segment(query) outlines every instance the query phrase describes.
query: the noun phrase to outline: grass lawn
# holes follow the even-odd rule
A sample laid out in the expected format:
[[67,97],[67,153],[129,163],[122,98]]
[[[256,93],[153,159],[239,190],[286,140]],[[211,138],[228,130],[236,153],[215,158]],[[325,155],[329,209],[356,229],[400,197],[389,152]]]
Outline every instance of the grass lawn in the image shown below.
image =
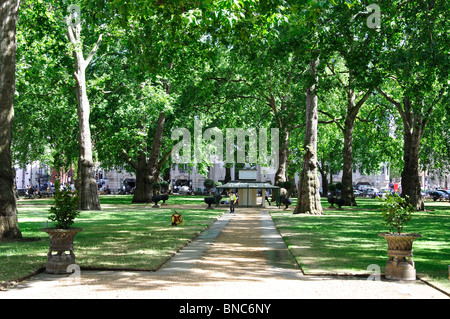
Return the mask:
[[[155,270],[176,252],[194,238],[228,208],[210,210],[204,209],[208,206],[203,201],[204,196],[170,196],[167,208],[153,209],[151,204],[131,204],[131,195],[100,196],[103,211],[94,211],[82,212],[73,226],[85,229],[75,237],[75,252],[80,268],[130,269]],[[387,245],[384,238],[379,237],[378,233],[386,231],[382,223],[380,212],[380,201],[371,199],[357,199],[358,207],[345,207],[341,210],[331,209],[327,201],[323,198],[324,216],[293,215],[292,210],[288,211],[277,209],[271,212],[272,217],[288,246],[306,274],[372,274],[371,265],[378,265],[383,273],[387,257]],[[18,279],[44,268],[49,245],[48,234],[38,231],[47,226],[48,209],[53,199],[18,200],[19,226],[26,241],[0,242],[0,282]],[[419,276],[450,292],[450,282],[448,278],[448,266],[450,262],[450,204],[446,202],[426,202],[427,211],[414,213],[413,218],[404,232],[420,232],[423,236],[414,242],[414,259]],[[182,226],[171,226],[171,216],[174,208],[183,215],[185,222]]]
[[[274,211],[270,213],[287,245],[294,255],[306,274],[370,274],[374,272],[369,266],[374,264],[379,266],[383,274],[387,256],[387,244],[384,238],[378,236],[378,233],[388,231],[382,224],[380,202],[375,199],[357,199],[358,207],[345,207],[341,210],[329,208],[329,203],[323,198],[322,203],[325,212],[323,216],[293,215],[291,211]],[[450,285],[448,269],[450,262],[450,202],[426,202],[426,212],[415,212],[409,224],[404,228],[404,232],[416,232],[422,234],[422,238],[416,239],[413,246],[414,252],[414,259],[418,275],[443,288],[450,292]]]
[[[102,211],[82,211],[73,226],[85,229],[75,237],[75,253],[78,265],[82,268],[131,269],[154,270],[163,264],[167,259],[199,234],[221,215],[226,209],[205,210],[207,206],[200,197],[193,202],[194,197],[183,197],[171,196],[167,203],[169,208],[151,208],[152,204],[131,204],[131,195],[113,196],[99,196],[102,204]],[[26,241],[0,242],[0,282],[19,279],[45,267],[47,253],[49,246],[49,236],[39,230],[47,226],[48,207],[53,203],[52,199],[18,200],[18,214],[19,226]],[[184,224],[175,227],[171,225],[171,216],[174,208],[183,215]],[[197,206],[189,207],[193,203]],[[50,221],[48,226],[53,226]]]

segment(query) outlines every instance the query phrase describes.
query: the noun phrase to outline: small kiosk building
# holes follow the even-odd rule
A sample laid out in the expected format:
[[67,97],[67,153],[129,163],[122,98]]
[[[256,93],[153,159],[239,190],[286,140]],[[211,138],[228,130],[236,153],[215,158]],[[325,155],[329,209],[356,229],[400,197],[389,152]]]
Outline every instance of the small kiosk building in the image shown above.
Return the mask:
[[239,181],[231,181],[221,186],[217,186],[216,189],[229,189],[234,191],[238,189],[239,206],[248,207],[252,207],[259,206],[257,199],[257,194],[258,189],[261,189],[262,193],[261,207],[266,207],[265,198],[265,191],[268,189],[278,189],[281,187],[274,186],[267,182],[256,181],[256,168],[253,168],[248,165],[239,171]]

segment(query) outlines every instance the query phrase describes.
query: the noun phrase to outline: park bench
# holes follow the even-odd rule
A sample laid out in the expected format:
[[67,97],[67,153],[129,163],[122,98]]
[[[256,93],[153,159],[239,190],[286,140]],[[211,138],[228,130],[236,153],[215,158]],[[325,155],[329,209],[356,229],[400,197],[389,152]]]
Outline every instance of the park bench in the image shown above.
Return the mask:
[[29,192],[25,192],[24,198],[27,199],[27,198],[32,199],[33,197],[33,195],[28,193]]

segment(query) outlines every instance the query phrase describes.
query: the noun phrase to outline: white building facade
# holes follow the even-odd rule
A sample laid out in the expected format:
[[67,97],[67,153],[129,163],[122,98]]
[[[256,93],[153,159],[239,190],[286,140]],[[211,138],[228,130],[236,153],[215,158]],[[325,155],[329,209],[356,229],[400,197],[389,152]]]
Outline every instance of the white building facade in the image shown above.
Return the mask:
[[[73,185],[75,176],[72,168],[67,171],[57,172],[51,169],[47,166],[38,162],[35,162],[22,168],[18,166],[15,167],[15,181],[18,189],[27,189],[31,184],[35,188],[39,187],[43,189],[54,186],[55,177],[60,178],[63,185]],[[188,186],[193,191],[204,191],[204,179],[210,179],[216,182],[221,182],[225,180],[226,170],[223,163],[217,163],[210,167],[207,176],[200,174],[195,166],[190,169],[186,164],[172,165],[170,171],[170,180],[172,187]],[[135,174],[121,170],[107,170],[97,167],[95,171],[95,177],[100,189],[109,188],[113,194],[117,194],[119,191],[124,189],[124,181],[135,180]],[[372,187],[380,190],[389,188],[390,184],[394,182],[400,183],[400,181],[394,181],[390,178],[389,165],[384,165],[379,174],[365,175],[357,170],[353,170],[353,183],[355,188]],[[428,172],[421,172],[420,177],[421,183],[423,190],[432,190],[440,188],[450,188],[450,174],[428,174]],[[268,168],[256,165],[256,180],[260,182],[268,182],[273,185],[276,171]],[[230,168],[231,180],[237,180],[238,177],[234,166]],[[338,174],[333,175],[333,182],[341,181],[342,177],[342,171]],[[298,177],[296,173],[295,181],[298,186]],[[319,179],[321,183],[321,177],[319,174]]]

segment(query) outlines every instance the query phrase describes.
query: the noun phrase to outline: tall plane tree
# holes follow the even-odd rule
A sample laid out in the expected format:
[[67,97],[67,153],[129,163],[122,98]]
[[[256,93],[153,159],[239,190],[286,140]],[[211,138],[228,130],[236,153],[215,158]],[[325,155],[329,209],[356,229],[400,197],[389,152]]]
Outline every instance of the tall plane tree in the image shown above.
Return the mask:
[[[144,78],[150,79],[154,82],[158,79],[163,81],[165,86],[172,87],[171,74],[182,65],[182,61],[178,61],[178,57],[183,53],[183,49],[190,47],[195,42],[207,36],[212,38],[211,42],[215,43],[227,37],[231,29],[240,30],[239,35],[248,34],[249,29],[259,26],[261,21],[268,23],[264,15],[254,13],[265,13],[270,9],[265,2],[216,0],[212,1],[187,1],[171,0],[162,2],[145,0],[141,2],[142,6],[136,6],[133,2],[123,3],[114,2],[110,3],[99,0],[89,1],[88,7],[94,10],[110,10],[117,13],[117,20],[121,26],[126,26],[130,33],[139,36],[127,44],[127,50],[128,54],[134,53],[130,60],[138,61],[138,65],[131,67]],[[158,157],[158,161],[149,161],[147,156],[145,167],[157,165],[166,156],[158,152],[163,149],[156,145],[154,159]],[[166,121],[164,112],[159,115],[157,135],[162,132]],[[147,201],[149,197],[140,199],[133,199],[133,201]],[[153,179],[147,178],[147,184]],[[270,7],[276,6],[271,3]]]
[[[277,126],[279,130],[280,141],[278,159],[278,164],[274,178],[275,185],[287,181],[287,172],[290,136],[294,130],[303,126],[299,119],[304,111],[295,106],[304,102],[304,97],[301,92],[303,88],[301,80],[302,69],[304,61],[292,53],[297,44],[289,38],[285,28],[267,29],[268,34],[263,37],[255,37],[244,46],[239,46],[222,55],[230,57],[227,65],[209,78],[214,81],[218,90],[213,92],[214,97],[220,95],[221,101],[217,108],[230,107],[229,115],[235,109],[243,109],[246,124],[255,127]],[[249,105],[244,107],[245,103],[252,103],[253,107]],[[264,165],[269,163],[259,163]],[[236,122],[233,118],[232,122]]]
[[16,50],[16,28],[19,4],[19,0],[8,0],[0,2],[0,239],[5,238],[19,238],[22,236],[18,225],[16,201],[14,191],[14,172],[12,167],[11,154],[11,137],[14,112],[15,78]]
[[313,80],[310,87],[308,87],[306,94],[306,113],[303,163],[300,175],[300,184],[297,204],[294,213],[304,213],[318,215],[322,215],[322,208],[320,200],[320,183],[317,175],[318,171],[317,145],[318,123],[318,109],[317,86],[318,80],[317,69],[319,62],[319,56],[314,56],[311,60],[309,69],[309,73]]
[[[345,205],[356,206],[356,202],[353,191],[353,138],[355,122],[360,111],[374,90],[379,79],[377,65],[379,54],[382,48],[383,34],[380,30],[380,25],[372,25],[371,12],[362,1],[336,1],[336,5],[329,12],[328,18],[331,23],[327,24],[326,32],[324,32],[323,43],[329,58],[326,62],[326,71],[335,78],[336,84],[343,91],[345,98],[342,99],[345,111],[331,112],[322,109],[321,112],[335,122],[342,131],[344,137],[342,179],[343,186],[342,197],[345,201]],[[339,114],[345,114],[342,118]]]
[[13,130],[12,145],[14,164],[23,166],[32,162],[39,161],[41,165],[48,165],[59,172],[64,168],[66,172],[78,158],[78,124],[76,111],[77,105],[74,90],[74,78],[67,70],[73,68],[73,59],[69,54],[65,54],[67,45],[67,30],[64,22],[67,6],[55,1],[51,3],[34,0],[29,0],[21,3],[18,15],[16,77],[16,93],[14,107],[15,113]]
[[419,176],[419,156],[422,140],[427,126],[431,119],[435,116],[437,107],[445,107],[444,99],[449,93],[449,74],[450,64],[449,45],[450,39],[448,25],[450,16],[446,1],[411,1],[407,2],[395,1],[388,9],[386,13],[393,21],[386,25],[388,35],[385,52],[382,57],[383,68],[386,73],[386,80],[379,90],[382,95],[397,108],[403,123],[404,140],[403,153],[404,166],[401,175],[402,193],[417,210],[424,210],[424,202],[421,196],[421,188]]
[[[177,74],[183,74],[183,77],[188,78],[195,62],[196,47],[198,35],[187,26],[188,21],[177,21],[177,15],[171,18],[159,16],[156,12],[150,12],[148,16],[128,17],[126,22],[132,26],[124,29],[121,23],[113,24],[118,33],[109,36],[115,41],[108,44],[108,51],[98,63],[108,71],[109,76],[105,77],[100,73],[92,75],[96,78],[96,84],[105,87],[92,95],[97,99],[97,106],[92,115],[97,118],[95,136],[96,148],[102,160],[102,165],[108,167],[125,165],[127,169],[136,173],[136,187],[132,202],[139,203],[151,202],[153,194],[153,184],[159,180],[161,171],[171,155],[170,127],[173,116],[174,102],[181,86],[177,78]],[[182,118],[182,111],[177,108],[177,116]],[[104,7],[105,13],[110,8]],[[186,108],[188,113],[192,108]],[[119,33],[123,34],[120,38]]]
[[86,59],[84,57],[82,48],[80,11],[78,7],[71,5],[69,9],[70,14],[67,20],[68,32],[68,37],[73,47],[73,55],[75,59],[75,68],[74,77],[76,81],[76,94],[78,105],[79,135],[79,154],[77,182],[80,201],[80,210],[101,210],[96,181],[94,177],[94,164],[92,152],[91,132],[89,119],[90,115],[90,106],[87,94],[86,85],[86,69],[97,51],[102,41],[102,35],[100,35],[96,43]]
[[305,109],[306,113],[305,126],[305,131],[303,145],[303,160],[300,175],[297,204],[293,214],[301,214],[322,215],[323,211],[320,199],[320,185],[318,177],[317,141],[318,115],[318,99],[317,95],[318,83],[318,69],[321,58],[319,39],[318,24],[322,23],[324,15],[326,11],[322,2],[306,2],[300,1],[300,5],[292,7],[291,25],[293,34],[300,39],[301,48],[295,53],[304,55],[306,75],[305,88]]

